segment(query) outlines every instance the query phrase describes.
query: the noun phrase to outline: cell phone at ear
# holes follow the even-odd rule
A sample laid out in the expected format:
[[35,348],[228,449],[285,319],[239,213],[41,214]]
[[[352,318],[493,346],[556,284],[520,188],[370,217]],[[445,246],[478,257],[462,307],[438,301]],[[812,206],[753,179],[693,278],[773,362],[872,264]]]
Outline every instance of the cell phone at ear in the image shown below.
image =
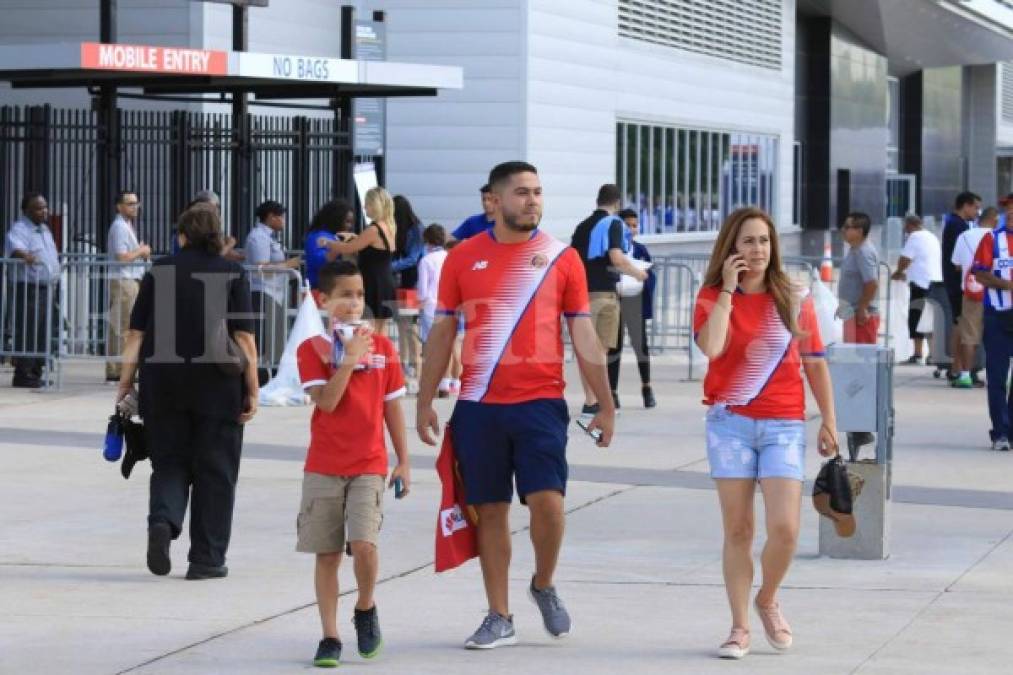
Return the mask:
[[599,429],[594,429],[593,431],[589,429],[589,422],[579,418],[576,422],[579,427],[586,433],[590,436],[597,442],[601,440],[602,435],[602,431]]

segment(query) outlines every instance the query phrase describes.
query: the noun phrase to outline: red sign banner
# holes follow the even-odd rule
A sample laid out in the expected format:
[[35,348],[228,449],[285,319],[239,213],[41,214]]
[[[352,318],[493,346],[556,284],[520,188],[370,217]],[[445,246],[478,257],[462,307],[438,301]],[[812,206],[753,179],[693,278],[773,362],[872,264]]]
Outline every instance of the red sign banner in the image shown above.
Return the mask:
[[81,43],[81,68],[90,69],[194,75],[228,75],[228,53],[223,51],[170,47],[96,43]]

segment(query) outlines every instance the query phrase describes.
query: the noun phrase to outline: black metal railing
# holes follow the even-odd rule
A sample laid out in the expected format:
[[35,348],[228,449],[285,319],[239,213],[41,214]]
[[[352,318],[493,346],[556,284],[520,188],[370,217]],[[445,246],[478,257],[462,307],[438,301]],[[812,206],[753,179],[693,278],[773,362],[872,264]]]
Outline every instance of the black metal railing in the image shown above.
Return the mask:
[[[222,202],[223,223],[227,232],[242,241],[252,224],[255,205],[266,199],[278,200],[290,210],[284,246],[299,249],[313,212],[328,200],[338,196],[350,197],[352,153],[347,120],[278,115],[249,115],[236,126],[230,114],[181,111],[118,111],[117,119],[110,125],[95,111],[58,109],[47,106],[0,106],[0,221],[5,227],[20,216],[20,200],[29,190],[44,193],[50,205],[54,234],[67,252],[104,252],[108,226],[115,214],[108,195],[120,189],[136,190],[143,203],[138,223],[139,238],[151,244],[157,254],[169,252],[175,218],[199,189],[215,190]],[[235,180],[246,180],[246,190],[232,190]],[[235,194],[244,195],[237,204]]]

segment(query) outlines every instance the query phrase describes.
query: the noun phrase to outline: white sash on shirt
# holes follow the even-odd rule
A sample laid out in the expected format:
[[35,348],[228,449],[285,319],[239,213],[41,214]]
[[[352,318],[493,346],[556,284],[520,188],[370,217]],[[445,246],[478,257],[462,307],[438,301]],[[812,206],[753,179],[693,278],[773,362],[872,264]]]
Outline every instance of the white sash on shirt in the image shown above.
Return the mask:
[[[1008,281],[1013,280],[1013,259],[1010,254],[1009,241],[1009,233],[1004,229],[993,231],[993,248],[992,271],[995,276]],[[993,288],[988,288],[989,303],[996,311],[1005,311],[1013,307],[1013,295],[1010,291]]]

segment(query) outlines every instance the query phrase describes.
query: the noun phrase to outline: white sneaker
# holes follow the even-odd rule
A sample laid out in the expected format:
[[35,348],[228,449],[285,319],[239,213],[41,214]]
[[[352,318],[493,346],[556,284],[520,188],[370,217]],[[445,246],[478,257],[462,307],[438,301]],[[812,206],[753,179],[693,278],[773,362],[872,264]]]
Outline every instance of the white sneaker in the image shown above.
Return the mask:
[[994,440],[991,447],[993,451],[1002,451],[1007,452],[1011,449],[1009,440],[1001,437]]

